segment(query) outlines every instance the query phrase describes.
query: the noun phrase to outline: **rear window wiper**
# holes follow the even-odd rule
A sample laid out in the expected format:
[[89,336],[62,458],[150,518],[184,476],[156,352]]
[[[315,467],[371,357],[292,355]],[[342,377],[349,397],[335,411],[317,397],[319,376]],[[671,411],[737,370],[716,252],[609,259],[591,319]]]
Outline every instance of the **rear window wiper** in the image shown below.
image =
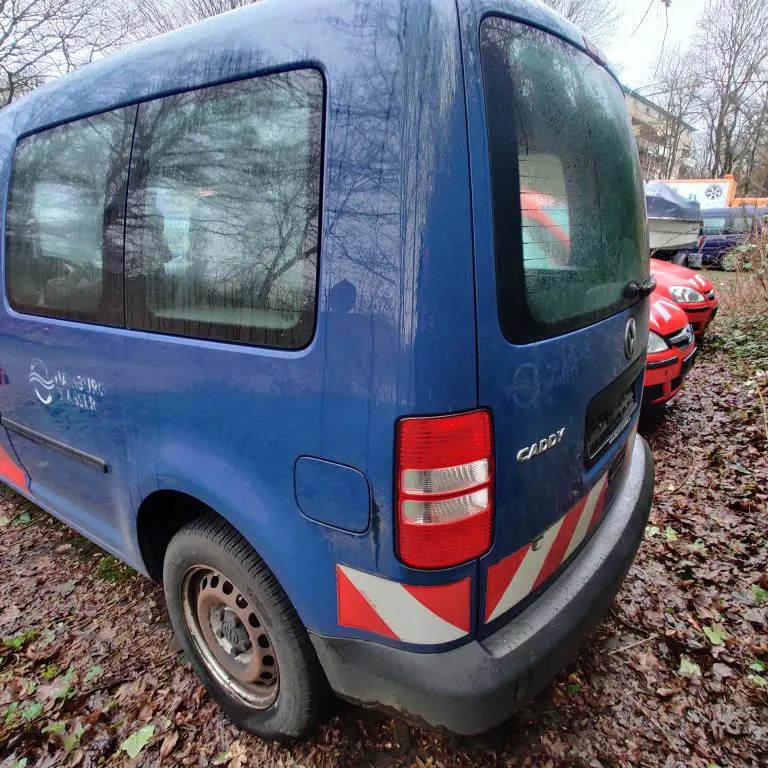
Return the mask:
[[631,281],[627,283],[623,291],[625,298],[630,299],[646,297],[652,293],[656,286],[656,280],[652,275],[648,278],[641,281]]

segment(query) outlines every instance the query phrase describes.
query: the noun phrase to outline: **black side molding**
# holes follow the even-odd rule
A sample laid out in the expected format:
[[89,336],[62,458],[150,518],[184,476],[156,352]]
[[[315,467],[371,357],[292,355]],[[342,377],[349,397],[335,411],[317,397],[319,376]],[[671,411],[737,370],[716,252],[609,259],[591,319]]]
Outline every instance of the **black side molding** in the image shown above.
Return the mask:
[[110,471],[109,466],[104,460],[52,438],[12,420],[0,415],[0,424],[7,429],[41,445],[46,446],[78,460],[87,465],[106,473]]
[[648,361],[646,365],[647,369],[657,369],[665,367],[671,366],[678,362],[678,358],[674,357],[673,358],[659,361]]

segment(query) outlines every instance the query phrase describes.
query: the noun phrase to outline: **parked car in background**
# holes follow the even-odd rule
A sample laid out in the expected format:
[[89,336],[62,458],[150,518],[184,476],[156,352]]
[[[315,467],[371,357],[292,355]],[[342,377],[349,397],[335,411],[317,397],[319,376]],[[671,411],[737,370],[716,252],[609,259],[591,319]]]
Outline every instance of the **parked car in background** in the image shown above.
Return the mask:
[[729,267],[726,257],[734,248],[745,243],[752,232],[760,233],[765,225],[765,210],[749,205],[739,207],[702,209],[703,224],[699,244],[700,266],[721,269]]
[[638,433],[651,289],[641,171],[620,82],[578,29],[540,3],[516,0],[287,0],[254,4],[146,42],[41,87],[0,111],[0,208],[7,213],[2,248],[0,474],[10,486],[142,572],[163,583],[173,629],[201,681],[235,723],[265,737],[287,739],[304,733],[325,713],[330,689],[351,700],[408,713],[432,725],[468,734],[494,727],[553,677],[607,611],[633,560],[649,516],[654,474],[650,449]]
[[668,298],[654,291],[652,297],[649,326],[648,354],[644,378],[643,405],[650,408],[660,406],[668,402],[680,391],[685,377],[694,365],[697,348],[694,335],[686,315],[679,306]]
[[673,301],[685,312],[697,338],[701,337],[717,314],[719,302],[712,282],[706,275],[688,268],[656,259],[651,259],[651,269],[657,285],[653,295],[664,297]]

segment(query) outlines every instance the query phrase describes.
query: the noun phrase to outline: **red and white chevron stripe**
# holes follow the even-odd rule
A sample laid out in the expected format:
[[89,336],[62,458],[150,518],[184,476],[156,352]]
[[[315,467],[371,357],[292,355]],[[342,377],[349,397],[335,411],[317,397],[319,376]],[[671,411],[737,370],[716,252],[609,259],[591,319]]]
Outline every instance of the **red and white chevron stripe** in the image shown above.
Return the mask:
[[588,494],[535,540],[488,568],[485,614],[486,623],[494,620],[512,608],[540,586],[565,562],[600,520],[603,512],[608,479],[606,474],[597,483]]
[[701,275],[695,274],[689,279],[689,283],[693,284],[697,289],[702,289],[702,288],[706,290],[707,286],[707,282]]
[[404,642],[429,645],[451,642],[468,635],[470,630],[470,599],[471,581],[469,577],[450,584],[431,586],[414,586],[404,584],[339,564],[337,568],[337,608],[339,625],[359,629]]

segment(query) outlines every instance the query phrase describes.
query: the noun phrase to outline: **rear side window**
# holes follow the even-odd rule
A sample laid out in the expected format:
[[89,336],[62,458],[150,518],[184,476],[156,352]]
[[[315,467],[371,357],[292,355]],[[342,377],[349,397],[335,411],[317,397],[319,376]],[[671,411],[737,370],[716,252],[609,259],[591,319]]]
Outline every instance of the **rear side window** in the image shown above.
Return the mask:
[[628,282],[648,276],[644,194],[633,136],[621,88],[605,69],[577,48],[548,33],[506,19],[490,17],[481,25],[481,53],[488,126],[499,315],[503,332],[511,342],[524,343],[561,334],[590,324],[625,308],[630,303],[623,293]]
[[199,338],[296,349],[309,343],[314,327],[319,236],[323,86],[322,76],[314,70],[299,70],[197,90],[153,101],[140,106],[133,152],[126,235],[127,306],[129,327]]
[[122,250],[127,173],[136,109],[131,107],[76,121],[21,139],[15,155],[6,230],[6,280],[9,301],[15,309],[30,314],[119,326],[123,323]]

